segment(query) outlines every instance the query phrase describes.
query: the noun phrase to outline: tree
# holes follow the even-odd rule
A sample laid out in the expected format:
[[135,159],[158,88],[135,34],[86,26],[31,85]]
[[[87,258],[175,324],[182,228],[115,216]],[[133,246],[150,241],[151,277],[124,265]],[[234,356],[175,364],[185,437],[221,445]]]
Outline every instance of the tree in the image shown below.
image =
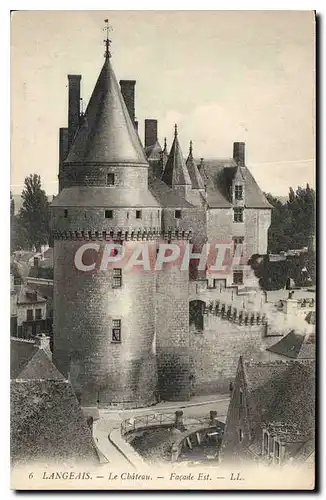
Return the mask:
[[273,253],[277,253],[283,250],[286,251],[290,249],[298,249],[304,247],[310,247],[315,229],[315,191],[307,184],[306,188],[298,187],[295,193],[290,186],[288,201],[284,204],[279,200],[270,194],[266,194],[267,200],[275,207],[272,211],[271,222],[268,235],[268,249]]
[[47,243],[49,238],[50,219],[49,204],[45,191],[42,189],[40,176],[36,174],[31,174],[30,176],[25,178],[25,186],[22,195],[23,202],[19,214],[19,228],[25,230],[26,241],[28,242],[29,247],[35,246],[36,250],[39,251],[42,245]]

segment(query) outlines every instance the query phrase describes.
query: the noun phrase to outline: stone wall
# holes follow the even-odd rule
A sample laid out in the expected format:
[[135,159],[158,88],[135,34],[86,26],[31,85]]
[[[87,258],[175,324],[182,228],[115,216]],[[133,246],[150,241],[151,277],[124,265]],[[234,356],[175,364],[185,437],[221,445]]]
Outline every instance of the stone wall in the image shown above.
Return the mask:
[[222,392],[228,392],[230,383],[235,377],[239,356],[242,355],[248,359],[252,358],[257,360],[268,359],[268,355],[265,351],[267,347],[277,342],[278,337],[272,337],[268,338],[264,337],[265,325],[238,325],[228,320],[209,314],[204,316],[204,329],[201,333],[192,328],[190,331],[190,342],[192,358],[192,366],[194,377],[194,388],[195,394]]
[[191,382],[190,363],[189,340],[189,312],[188,289],[188,270],[182,271],[176,266],[166,266],[162,271],[157,272],[156,305],[156,348],[158,368],[158,390],[162,399],[171,400],[186,400],[190,398]]

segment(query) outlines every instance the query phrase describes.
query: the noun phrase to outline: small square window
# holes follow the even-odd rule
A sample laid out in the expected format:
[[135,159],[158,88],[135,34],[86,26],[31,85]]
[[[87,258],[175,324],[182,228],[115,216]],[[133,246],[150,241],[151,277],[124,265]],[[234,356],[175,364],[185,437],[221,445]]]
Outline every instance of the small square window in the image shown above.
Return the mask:
[[34,317],[33,316],[33,309],[28,309],[26,315],[27,321],[33,321]]
[[107,185],[110,186],[114,186],[115,184],[115,174],[113,173],[108,173],[107,176]]
[[113,210],[105,210],[105,218],[112,219],[113,217]]
[[68,211],[66,208],[64,211],[64,218],[67,218],[68,216]]
[[136,219],[141,219],[142,218],[142,214],[141,210],[136,210]]
[[122,270],[118,268],[117,269],[113,269],[113,277],[112,288],[121,288],[122,284]]
[[235,185],[235,199],[238,200],[242,200],[243,198],[243,186],[241,185]]
[[234,271],[233,274],[233,284],[243,284],[243,271]]
[[243,222],[243,215],[244,211],[243,208],[236,207],[235,209],[234,207],[234,222]]
[[115,320],[112,320],[112,342],[120,343],[121,341],[121,320],[117,319],[113,319]]
[[175,210],[175,217],[176,219],[180,219],[181,217],[181,210]]

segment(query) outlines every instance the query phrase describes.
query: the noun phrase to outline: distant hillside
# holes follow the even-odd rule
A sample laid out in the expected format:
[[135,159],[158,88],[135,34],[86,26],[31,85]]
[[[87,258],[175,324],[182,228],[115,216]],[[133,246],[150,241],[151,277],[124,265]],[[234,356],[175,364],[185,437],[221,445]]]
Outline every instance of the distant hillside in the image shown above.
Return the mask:
[[[17,214],[22,206],[23,200],[20,194],[13,194],[12,196],[14,200],[15,208],[15,212],[13,213]],[[49,195],[51,196],[47,196],[49,202],[53,202],[52,201],[54,195]]]

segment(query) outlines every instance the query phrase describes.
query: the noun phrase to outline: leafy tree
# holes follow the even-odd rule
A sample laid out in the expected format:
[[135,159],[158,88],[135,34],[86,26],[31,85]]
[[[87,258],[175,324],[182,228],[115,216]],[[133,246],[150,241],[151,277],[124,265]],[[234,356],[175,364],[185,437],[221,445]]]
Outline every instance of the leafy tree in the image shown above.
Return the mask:
[[25,178],[25,186],[22,195],[23,201],[19,216],[20,229],[23,229],[25,237],[29,247],[35,246],[36,250],[39,251],[42,244],[47,244],[49,237],[50,216],[48,199],[44,190],[42,189],[40,176],[36,174],[31,174],[30,176]]
[[315,192],[307,183],[306,188],[298,187],[295,193],[290,186],[288,201],[284,204],[279,200],[270,194],[266,194],[267,199],[271,203],[273,207],[268,237],[268,248],[270,252],[275,253],[292,249],[298,249],[304,247],[310,247],[315,229]]

